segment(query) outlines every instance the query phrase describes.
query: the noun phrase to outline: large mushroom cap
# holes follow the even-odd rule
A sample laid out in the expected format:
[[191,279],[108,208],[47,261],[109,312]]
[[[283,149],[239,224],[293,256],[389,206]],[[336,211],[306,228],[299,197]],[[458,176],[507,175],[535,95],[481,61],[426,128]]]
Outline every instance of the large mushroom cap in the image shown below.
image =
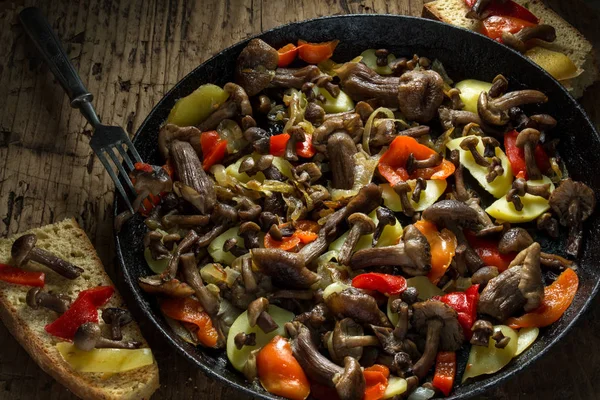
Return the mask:
[[558,215],[560,222],[563,226],[571,226],[576,225],[588,218],[594,210],[596,202],[595,195],[592,189],[580,182],[576,182],[569,178],[561,182],[558,188],[553,191],[550,197],[549,202],[554,212]]
[[271,277],[274,283],[279,286],[285,288],[292,288],[303,289],[308,288],[313,284],[319,280],[319,276],[315,273],[306,268],[305,261],[301,254],[288,252],[277,248],[255,248],[251,251],[253,263],[265,274]]
[[260,39],[252,39],[242,51],[238,57],[236,69],[236,80],[246,91],[249,96],[254,96],[269,85],[274,75],[272,71],[277,68],[279,57],[277,51],[272,47]]
[[444,323],[440,335],[440,349],[444,351],[456,351],[461,347],[464,337],[462,328],[458,321],[458,314],[454,309],[440,301],[432,300],[414,303],[413,305],[413,312],[412,323],[415,329],[421,334],[427,334],[428,325],[428,321],[432,319],[436,319]]
[[478,219],[478,212],[464,203],[456,200],[442,200],[432,205],[423,211],[422,218],[437,224],[445,225],[448,220],[463,225],[471,223],[477,223]]

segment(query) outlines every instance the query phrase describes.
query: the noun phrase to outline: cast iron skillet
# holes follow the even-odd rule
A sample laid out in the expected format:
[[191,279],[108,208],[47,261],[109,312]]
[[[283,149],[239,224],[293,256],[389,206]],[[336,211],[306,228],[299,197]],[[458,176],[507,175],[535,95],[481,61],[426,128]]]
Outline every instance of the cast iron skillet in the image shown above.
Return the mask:
[[[600,153],[600,138],[581,108],[562,86],[540,68],[517,53],[479,34],[433,21],[412,17],[384,15],[347,15],[321,18],[282,26],[263,33],[257,36],[277,48],[301,38],[313,42],[341,39],[333,58],[337,61],[347,61],[369,48],[388,48],[397,56],[411,56],[415,54],[441,60],[453,80],[472,78],[490,81],[500,72],[507,77],[513,89],[522,86],[541,90],[548,95],[550,101],[541,108],[559,121],[554,131],[561,134],[560,154],[566,162],[571,177],[590,186],[596,193],[600,193],[600,176],[591,163]],[[174,348],[208,375],[251,395],[266,399],[278,399],[256,385],[251,385],[229,365],[224,352],[196,348],[185,342],[173,333],[160,314],[155,299],[141,291],[137,283],[138,277],[152,274],[143,257],[143,237],[146,231],[142,218],[137,216],[128,222],[116,237],[117,256],[123,272],[125,283],[146,318]],[[599,287],[600,271],[593,261],[600,259],[600,246],[592,245],[600,239],[599,213],[595,213],[586,224],[586,234],[578,271],[580,286],[572,305],[558,322],[542,330],[535,344],[498,373],[468,382],[456,388],[450,399],[462,399],[479,394],[514,375],[545,353],[552,345],[561,339],[586,309]],[[232,80],[236,58],[249,39],[223,51],[201,65],[180,81],[154,108],[139,129],[133,141],[143,159],[153,164],[162,165],[157,145],[158,131],[176,100],[190,93],[200,85],[206,83],[221,85]],[[466,354],[462,354],[458,377],[462,375]],[[117,199],[115,213],[124,210],[122,202]]]

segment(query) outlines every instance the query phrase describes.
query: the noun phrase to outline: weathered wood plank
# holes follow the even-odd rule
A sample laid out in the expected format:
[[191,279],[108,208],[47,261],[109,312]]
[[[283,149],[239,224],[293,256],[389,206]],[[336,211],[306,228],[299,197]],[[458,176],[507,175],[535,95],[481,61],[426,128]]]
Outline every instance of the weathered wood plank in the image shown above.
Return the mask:
[[[0,126],[0,234],[6,235],[74,215],[91,238],[108,270],[113,267],[112,206],[114,189],[111,181],[88,147],[90,134],[83,118],[70,108],[68,99],[62,92],[27,40],[17,22],[18,11],[25,6],[36,5],[42,9],[59,35],[87,87],[96,97],[95,105],[103,121],[124,126],[130,134],[134,133],[154,104],[179,80],[199,64],[220,50],[258,32],[286,23],[325,15],[353,13],[383,13],[420,15],[423,0],[400,0],[391,2],[382,0],[210,0],[204,1],[182,0],[96,0],[83,2],[26,0],[0,4]],[[493,399],[536,398],[594,398],[600,389],[600,345],[594,336],[600,328],[600,300],[596,300],[596,306],[568,337],[532,368],[486,396]],[[22,399],[39,398],[70,399],[75,397],[40,370],[4,328],[0,325],[0,398]],[[157,338],[152,338],[160,365],[162,386],[155,399],[192,398],[210,399],[247,398],[205,377],[201,372],[189,365]],[[551,4],[596,43],[600,43],[599,14],[578,3],[551,0]],[[596,124],[600,124],[600,106],[595,104],[600,88],[598,83],[581,101]],[[556,365],[564,365],[560,373],[556,373]]]

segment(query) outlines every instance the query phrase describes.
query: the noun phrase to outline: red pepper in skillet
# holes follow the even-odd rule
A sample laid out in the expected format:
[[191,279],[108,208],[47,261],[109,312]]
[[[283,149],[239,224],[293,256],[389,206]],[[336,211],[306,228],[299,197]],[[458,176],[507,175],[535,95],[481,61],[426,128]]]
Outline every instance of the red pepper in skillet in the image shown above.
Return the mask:
[[479,284],[470,286],[465,292],[457,292],[449,293],[443,296],[436,296],[432,299],[438,300],[452,307],[458,313],[458,320],[462,328],[466,338],[470,339],[472,335],[471,327],[473,326],[477,316],[477,304],[479,300]]
[[228,141],[220,138],[220,137],[216,131],[205,131],[207,132],[202,132],[200,140],[203,154],[203,160],[202,165],[204,170],[209,170],[211,166],[220,162],[224,157],[226,153]]
[[361,289],[374,290],[387,295],[398,295],[405,291],[407,287],[407,285],[405,277],[381,273],[366,273],[355,276],[352,281],[352,286]]
[[[515,129],[513,131],[506,133],[504,137],[504,143],[507,157],[511,165],[514,176],[516,176],[520,173],[524,173],[523,178],[527,179],[526,163],[523,149],[516,146],[516,141],[519,134]],[[537,166],[543,173],[547,171],[551,168],[550,162],[548,156],[540,144],[538,144],[534,151],[534,156]]]

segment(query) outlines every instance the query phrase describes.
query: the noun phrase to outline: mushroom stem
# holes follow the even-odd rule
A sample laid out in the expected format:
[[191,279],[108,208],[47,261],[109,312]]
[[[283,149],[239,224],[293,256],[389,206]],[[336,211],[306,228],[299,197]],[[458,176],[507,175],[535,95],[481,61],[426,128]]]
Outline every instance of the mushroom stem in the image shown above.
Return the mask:
[[409,174],[412,174],[415,170],[419,169],[436,167],[443,161],[443,157],[438,153],[433,154],[428,158],[423,160],[419,160],[415,159],[414,153],[410,153],[406,165],[406,169]]
[[534,180],[542,179],[542,174],[537,164],[534,152],[540,137],[540,133],[538,130],[531,128],[527,128],[522,131],[519,134],[516,141],[516,146],[524,149],[524,153],[526,165],[526,168],[529,179]]
[[459,151],[455,149],[451,151],[450,160],[456,167],[454,175],[455,181],[455,195],[458,200],[462,202],[469,200],[470,196],[466,188],[464,181],[464,168],[460,162],[460,155]]
[[354,156],[356,152],[356,146],[353,140],[347,133],[341,131],[332,134],[327,141],[327,152],[330,162],[330,168],[332,175],[332,187],[338,189],[350,189],[353,187],[355,178],[354,174],[355,164]]
[[411,199],[416,203],[420,202],[421,192],[427,189],[427,181],[421,177],[418,177],[416,181],[415,187],[411,197]]
[[412,205],[409,200],[408,195],[411,189],[407,182],[399,182],[393,185],[393,190],[397,193],[400,198],[401,204],[402,204],[403,212],[406,216],[411,217],[414,215],[415,211],[414,207]]
[[338,258],[338,262],[343,265],[348,265],[351,256],[355,246],[363,235],[372,233],[375,229],[375,224],[366,214],[360,213],[355,213],[349,216],[348,221],[352,226],[350,231],[340,250]]
[[432,319],[428,322],[425,348],[423,354],[419,360],[413,365],[413,373],[420,379],[424,378],[433,365],[437,352],[440,340],[440,334],[443,324],[439,319]]
[[350,348],[370,346],[380,346],[380,341],[376,336],[370,335],[365,335],[363,336],[353,336],[345,338],[345,343],[346,347]]
[[188,252],[195,243],[197,243],[200,238],[194,230],[189,230],[186,235],[179,244],[175,252],[171,258],[168,265],[166,270],[161,274],[161,278],[165,281],[168,281],[174,279],[178,269],[180,256],[185,252]]
[[490,163],[478,152],[477,146],[479,142],[479,138],[475,137],[468,137],[461,141],[460,145],[461,149],[466,151],[470,151],[473,157],[475,162],[479,165],[485,167],[489,167]]
[[[84,271],[83,269],[45,250],[35,246],[36,236],[32,234],[30,235],[24,235],[17,239],[13,245],[13,252],[21,246],[24,246],[26,241],[34,241],[31,245],[31,249],[28,254],[26,261],[30,260],[46,266],[61,275],[68,279],[75,279],[81,275]],[[32,236],[34,240],[31,239]]]
[[212,319],[216,318],[220,307],[218,299],[208,290],[204,284],[200,275],[195,257],[193,253],[187,253],[180,256],[180,261],[181,263],[183,276],[188,285],[194,289],[195,294],[203,308]]
[[393,332],[395,337],[400,340],[404,340],[408,332],[409,326],[409,307],[407,303],[400,301],[400,303],[397,307],[397,311],[399,318],[398,324],[397,325]]
[[36,309],[40,307],[44,307],[61,314],[67,311],[70,305],[70,299],[64,294],[55,295],[51,293],[43,292],[41,288],[36,287],[29,290],[26,298],[26,302],[31,308]]

